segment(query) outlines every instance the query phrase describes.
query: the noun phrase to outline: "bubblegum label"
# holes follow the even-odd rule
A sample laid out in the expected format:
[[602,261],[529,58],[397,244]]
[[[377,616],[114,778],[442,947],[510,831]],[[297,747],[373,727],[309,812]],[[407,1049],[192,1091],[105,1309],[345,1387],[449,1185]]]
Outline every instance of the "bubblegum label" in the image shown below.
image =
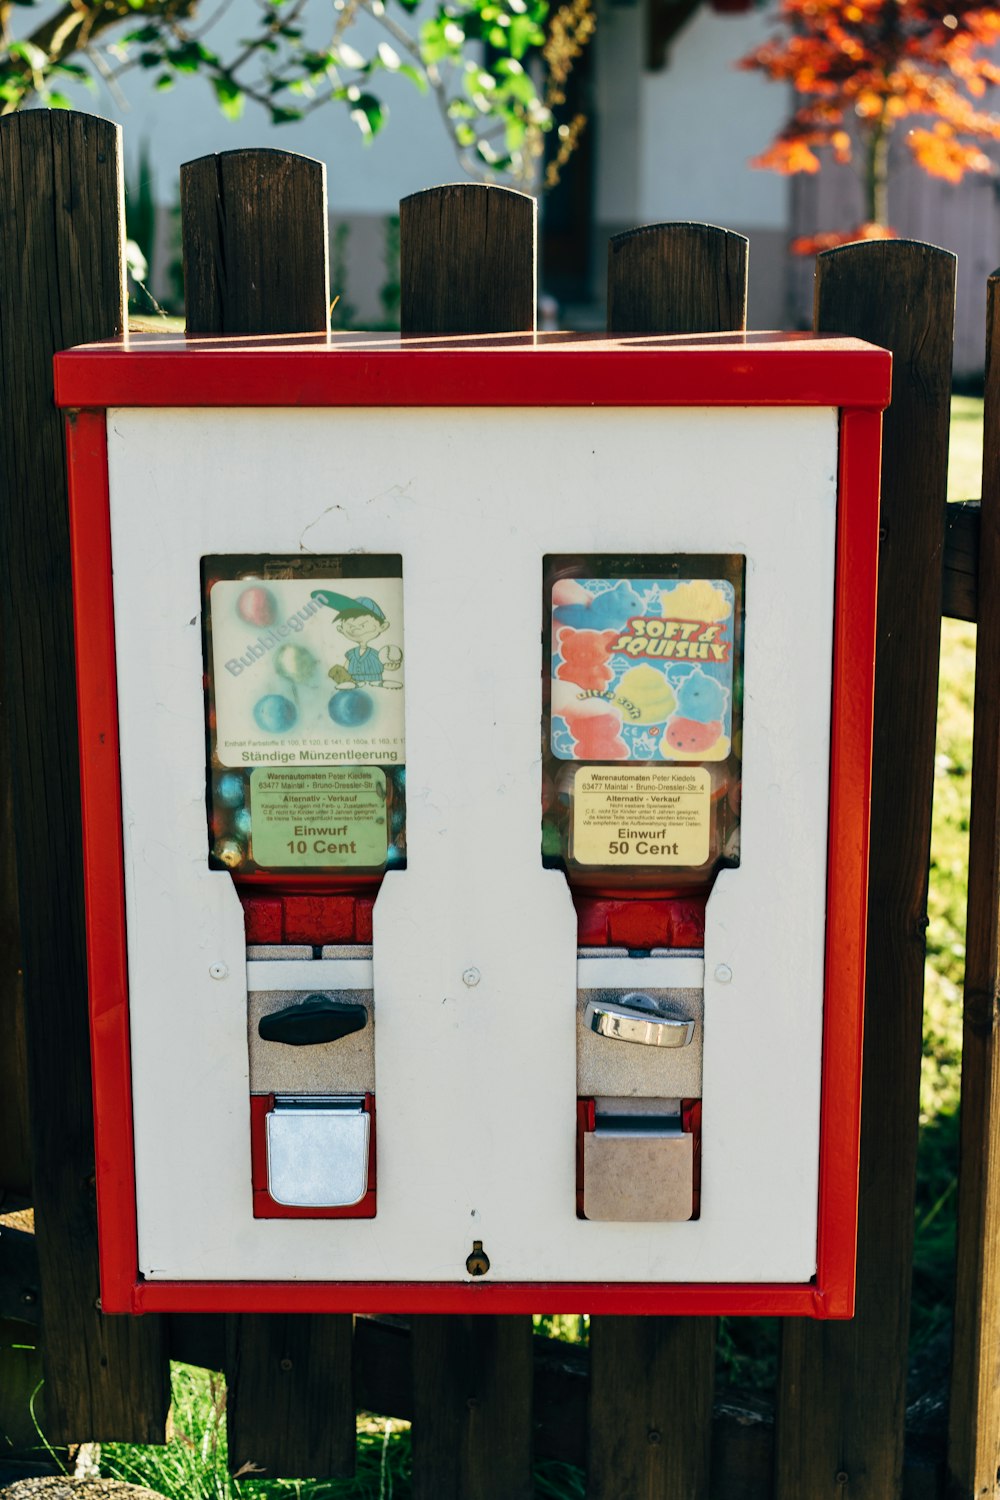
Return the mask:
[[214,581],[209,596],[217,758],[225,767],[392,764],[404,761],[402,578],[396,577],[333,579],[307,578]]
[[701,579],[561,579],[552,588],[551,748],[559,759],[581,761],[723,761],[731,750],[735,592],[727,580]]

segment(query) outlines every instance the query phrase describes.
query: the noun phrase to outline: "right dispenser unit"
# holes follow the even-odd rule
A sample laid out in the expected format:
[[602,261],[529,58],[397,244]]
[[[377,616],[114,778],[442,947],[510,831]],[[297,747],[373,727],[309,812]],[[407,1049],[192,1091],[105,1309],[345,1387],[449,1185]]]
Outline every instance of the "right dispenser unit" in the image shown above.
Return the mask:
[[[542,565],[542,864],[565,873],[577,915],[576,1082],[576,1215],[604,1247],[618,1243],[624,1280],[659,1262],[668,1243],[675,1284],[659,1298],[648,1286],[601,1303],[619,1310],[806,1312],[819,1317],[851,1316],[854,1292],[877,560],[878,415],[840,409],[838,470],[801,470],[801,489],[790,488],[779,423],[771,430],[776,458],[767,522],[718,490],[715,468],[741,424],[731,412],[702,413],[703,460],[656,477],[670,491],[670,525],[658,527],[649,498],[610,487],[606,502],[620,518],[621,550],[549,551]],[[665,538],[673,528],[677,550],[636,548],[637,536]],[[762,455],[752,442],[746,464],[759,475]]]

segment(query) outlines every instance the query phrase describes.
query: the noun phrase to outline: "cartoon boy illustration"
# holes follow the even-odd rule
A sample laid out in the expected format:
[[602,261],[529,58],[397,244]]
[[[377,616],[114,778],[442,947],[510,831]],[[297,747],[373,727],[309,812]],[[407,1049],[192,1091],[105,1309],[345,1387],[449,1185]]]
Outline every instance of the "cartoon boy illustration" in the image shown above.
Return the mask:
[[401,683],[383,681],[383,671],[397,671],[402,663],[402,653],[398,647],[387,645],[377,651],[370,643],[388,628],[390,623],[379,605],[369,596],[352,597],[326,590],[314,590],[310,596],[337,612],[336,629],[353,644],[345,656],[346,668],[337,665],[330,669],[329,675],[338,687],[345,686],[383,687],[398,689]]

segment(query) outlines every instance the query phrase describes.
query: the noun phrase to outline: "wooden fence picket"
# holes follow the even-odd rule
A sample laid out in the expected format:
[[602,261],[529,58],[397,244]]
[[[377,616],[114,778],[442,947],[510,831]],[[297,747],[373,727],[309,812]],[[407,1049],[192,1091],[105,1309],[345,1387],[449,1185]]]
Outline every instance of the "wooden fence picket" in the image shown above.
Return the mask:
[[256,1477],[350,1477],[354,1473],[357,1438],[353,1381],[352,1320],[350,1316],[257,1315],[228,1317],[225,1363],[228,1460],[234,1473],[245,1468]]
[[232,151],[200,158],[181,166],[180,183],[187,330],[192,334],[260,335],[327,331],[329,321],[329,271],[326,171],[324,163],[290,152],[262,149]]
[[746,328],[749,241],[744,236],[711,225],[681,222],[649,225],[615,235],[609,242],[607,329],[612,334],[682,334],[739,332]]
[[0,491],[8,713],[15,770],[14,824],[18,849],[36,1235],[45,1319],[44,1430],[49,1443],[108,1437],[162,1441],[167,1407],[167,1372],[161,1320],[106,1319],[100,1313],[94,1193],[94,1154],[87,1016],[83,893],[80,863],[74,856],[80,824],[72,613],[62,414],[52,405],[52,358],[56,349],[120,333],[124,325],[123,212],[120,130],[108,122],[85,114],[41,110],[7,116],[0,123]]
[[962,1096],[954,1345],[949,1410],[948,1473],[955,1500],[994,1494],[1000,1465],[1000,1068],[997,1001],[1000,994],[1000,695],[996,689],[1000,667],[1000,272],[993,273],[988,282],[982,499],[979,534],[978,608],[962,1072]]
[[425,1315],[412,1319],[413,1423],[413,1500],[530,1500],[533,1494],[532,1459],[532,1325],[530,1316],[453,1316]]
[[402,334],[435,336],[533,332],[536,325],[536,244],[537,204],[529,195],[499,186],[467,183],[435,187],[412,195],[400,201],[400,313]]
[[[188,333],[220,332],[230,334],[325,333],[328,327],[328,227],[325,166],[288,152],[240,150],[185,163],[180,170]],[[352,1373],[352,1319],[347,1314],[320,1318],[238,1315],[227,1320],[226,1350],[228,1457],[234,1472],[249,1464],[264,1474],[294,1477],[353,1474],[356,1441]]]
[[926,915],[935,741],[956,257],[926,244],[894,241],[852,245],[826,252],[817,261],[815,332],[854,335],[893,350],[893,397],[884,426],[862,1127],[857,1312],[851,1323],[789,1320],[783,1324],[776,1416],[776,1500],[894,1500],[901,1495],[922,1032]]
[[[412,1319],[413,1421],[413,1479],[415,1500],[526,1500],[532,1493],[532,1327],[530,1317],[418,1317]],[[478,183],[437,187],[404,199],[400,205],[401,322],[404,334],[532,333],[535,326],[535,201],[527,195]]]

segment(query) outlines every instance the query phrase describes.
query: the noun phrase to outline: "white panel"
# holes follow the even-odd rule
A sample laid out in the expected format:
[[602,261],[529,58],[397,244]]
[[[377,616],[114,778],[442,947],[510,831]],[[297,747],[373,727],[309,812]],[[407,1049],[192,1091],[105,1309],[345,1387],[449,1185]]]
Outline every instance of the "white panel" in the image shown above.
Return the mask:
[[[140,1263],[149,1278],[462,1279],[473,1237],[484,1241],[495,1280],[805,1280],[814,1272],[837,426],[832,410],[348,410],[334,411],[117,411],[108,414],[125,817]],[[587,1223],[574,1217],[576,919],[562,875],[540,868],[540,702],[541,560],[544,553],[619,551],[745,552],[747,559],[742,868],[721,875],[710,902],[707,940],[702,1219],[690,1224]],[[239,905],[228,874],[207,869],[199,563],[202,552],[401,551],[407,607],[408,870],[388,874],[375,909],[378,1218],[366,1221],[254,1221],[251,1216],[244,954]],[[483,977],[472,989],[460,977],[472,965]]]

